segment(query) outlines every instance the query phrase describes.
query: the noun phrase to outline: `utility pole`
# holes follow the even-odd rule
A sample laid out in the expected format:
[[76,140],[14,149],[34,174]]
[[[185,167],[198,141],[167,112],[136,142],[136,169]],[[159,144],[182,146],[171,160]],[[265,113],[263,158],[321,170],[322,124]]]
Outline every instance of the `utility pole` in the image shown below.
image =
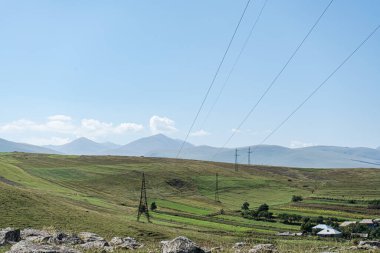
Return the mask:
[[143,172],[142,177],[142,182],[141,189],[140,200],[138,210],[137,221],[141,220],[140,219],[140,217],[143,213],[145,215],[149,223],[150,221],[149,210],[148,208],[146,192],[145,175]]
[[251,155],[253,152],[252,150],[251,152],[251,147],[249,147],[248,150],[248,165],[251,165]]
[[237,147],[235,150],[235,167],[234,165],[235,169],[236,173],[238,170],[238,155],[239,157]]
[[216,202],[220,202],[219,198],[219,194],[218,179],[218,173],[216,173],[216,181],[215,196],[215,200]]

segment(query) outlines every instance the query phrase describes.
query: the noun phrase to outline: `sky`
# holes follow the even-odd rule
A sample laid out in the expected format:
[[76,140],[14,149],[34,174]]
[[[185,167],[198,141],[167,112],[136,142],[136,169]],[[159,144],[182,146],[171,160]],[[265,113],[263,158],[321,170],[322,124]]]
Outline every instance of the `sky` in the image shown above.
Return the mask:
[[[139,138],[159,133],[181,139],[185,137],[213,77],[246,3],[242,0],[146,1],[118,0],[107,1],[93,0],[68,0],[6,1],[0,0],[0,138],[39,145],[63,144],[82,136],[101,142],[109,141],[124,144]],[[330,0],[269,0],[242,55],[213,110],[208,114],[265,0],[252,0],[209,96],[187,141],[199,145],[222,146],[249,110],[257,101],[327,5]],[[317,145],[380,147],[380,30],[279,130],[264,143],[293,147]],[[380,22],[380,2],[376,0],[335,0],[319,23],[267,95],[227,146],[232,147],[258,144],[336,68]]]

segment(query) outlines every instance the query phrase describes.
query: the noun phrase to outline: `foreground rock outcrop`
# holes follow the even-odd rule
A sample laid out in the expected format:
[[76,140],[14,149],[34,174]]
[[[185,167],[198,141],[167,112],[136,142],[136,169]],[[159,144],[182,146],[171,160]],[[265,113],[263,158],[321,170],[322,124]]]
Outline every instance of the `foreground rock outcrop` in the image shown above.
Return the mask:
[[257,244],[259,245],[255,245],[253,248],[249,250],[249,253],[278,253],[278,251],[276,247],[272,244]]
[[11,244],[11,249],[6,253],[78,253],[90,250],[100,252],[112,252],[117,249],[126,249],[131,250],[139,248],[143,246],[133,238],[129,237],[122,238],[118,237],[114,237],[109,243],[102,237],[94,233],[88,232],[82,232],[78,234],[67,234],[63,232],[56,232],[58,231],[51,232],[44,230],[31,229],[29,228],[21,231],[18,229],[7,228],[5,229],[0,229],[0,246]]
[[0,229],[0,246],[4,245],[8,243],[12,243],[17,242],[21,240],[21,234],[19,229],[7,228],[3,229]]
[[163,241],[161,242],[162,248],[162,253],[205,253],[206,251],[201,248],[189,239],[185,237],[181,236],[169,241]]

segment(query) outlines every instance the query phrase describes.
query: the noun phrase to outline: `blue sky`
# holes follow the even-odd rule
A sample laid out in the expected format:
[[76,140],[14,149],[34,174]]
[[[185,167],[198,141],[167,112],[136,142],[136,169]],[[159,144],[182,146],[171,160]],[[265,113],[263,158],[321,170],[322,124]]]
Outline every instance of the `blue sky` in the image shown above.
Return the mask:
[[[61,144],[81,136],[100,141],[111,141],[122,144],[144,136],[162,132],[174,138],[184,138],[206,91],[246,2],[238,0],[230,1],[180,1],[176,0],[158,1],[42,1],[17,1],[0,1],[0,86],[1,90],[0,109],[0,138],[37,144]],[[221,146],[248,111],[254,104],[329,2],[325,0],[269,0],[251,39],[216,106],[205,122],[206,115],[224,81],[243,42],[264,1],[252,0],[235,40],[189,140],[193,143]],[[380,31],[286,124],[266,143],[295,147],[311,145],[380,146],[380,71]],[[256,145],[299,104],[380,22],[380,2],[376,0],[336,0],[267,96],[228,146]]]

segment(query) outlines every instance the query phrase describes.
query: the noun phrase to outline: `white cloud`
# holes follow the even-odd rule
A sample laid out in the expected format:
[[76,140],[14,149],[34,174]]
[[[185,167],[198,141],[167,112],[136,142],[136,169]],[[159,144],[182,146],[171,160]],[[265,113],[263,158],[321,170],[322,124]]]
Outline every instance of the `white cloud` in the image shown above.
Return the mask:
[[91,137],[95,138],[99,136],[105,136],[111,134],[122,134],[128,132],[137,132],[143,130],[144,128],[142,125],[134,123],[123,123],[114,126],[113,123],[109,123],[103,122],[93,119],[83,119],[81,122],[81,126],[78,130],[78,135],[83,136]]
[[70,121],[73,119],[69,116],[65,115],[55,115],[48,117],[48,120],[51,121]]
[[[54,115],[47,118],[45,122],[40,123],[29,120],[23,119],[4,124],[0,124],[0,133],[7,134],[23,134],[28,136],[25,140],[30,140],[30,143],[41,145],[54,144],[60,144],[66,142],[70,139],[81,137],[86,137],[95,139],[98,137],[107,137],[111,135],[120,135],[131,132],[137,132],[144,129],[143,125],[134,123],[128,123],[124,122],[116,125],[112,123],[103,122],[95,119],[82,119],[79,124],[74,122],[71,117],[64,115]],[[45,137],[48,135],[58,136],[60,137]],[[42,135],[43,133],[43,138],[38,138]],[[33,139],[29,136],[37,137]]]
[[233,132],[236,133],[242,133],[242,130],[241,130],[234,128],[230,130]]
[[197,137],[202,137],[210,135],[210,133],[202,129],[199,130],[191,133],[190,136]]
[[175,126],[175,122],[172,120],[166,117],[162,117],[154,115],[154,116],[151,117],[149,123],[150,129],[152,133],[167,133],[176,132],[177,130]]
[[67,143],[71,141],[71,139],[69,138],[54,137],[46,138],[40,138],[32,137],[25,139],[26,144],[27,143],[31,143],[31,144],[43,146],[44,145],[62,145]]
[[307,143],[295,140],[292,140],[290,143],[290,148],[302,148],[307,147],[314,146],[317,144],[311,143]]

